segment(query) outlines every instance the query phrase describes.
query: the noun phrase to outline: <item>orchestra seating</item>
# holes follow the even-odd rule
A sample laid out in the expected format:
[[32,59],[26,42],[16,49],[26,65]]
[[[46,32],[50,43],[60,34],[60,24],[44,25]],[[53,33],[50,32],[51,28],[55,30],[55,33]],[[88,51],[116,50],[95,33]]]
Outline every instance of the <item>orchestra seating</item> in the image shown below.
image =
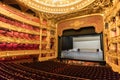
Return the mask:
[[5,63],[1,62],[0,65],[0,80],[10,80],[8,79],[13,80],[119,80],[120,78],[120,74],[116,73],[118,72],[113,72],[111,68],[107,66],[91,66],[75,65],[66,64],[64,63],[55,61],[51,61],[37,62],[38,61],[34,62],[18,63],[11,63],[3,62]]
[[39,70],[36,70],[31,68],[25,67],[21,65],[12,63],[0,63],[0,80],[90,80],[88,79],[87,79],[76,77],[69,76],[63,75],[52,73],[47,72]]

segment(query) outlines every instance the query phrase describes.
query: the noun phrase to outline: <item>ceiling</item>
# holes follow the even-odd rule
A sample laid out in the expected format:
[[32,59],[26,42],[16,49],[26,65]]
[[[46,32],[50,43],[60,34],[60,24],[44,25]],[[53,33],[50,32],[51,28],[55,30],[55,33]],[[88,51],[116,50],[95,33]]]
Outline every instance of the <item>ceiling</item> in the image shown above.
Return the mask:
[[61,14],[73,12],[77,11],[87,6],[96,0],[17,0],[20,2],[30,7],[31,8],[32,8],[38,11],[43,12],[55,14]]
[[112,4],[112,0],[0,0],[2,2],[18,9],[22,11],[22,12],[26,12],[38,17],[40,17],[38,16],[45,18],[43,19],[51,20],[55,20],[55,22],[56,22],[66,19],[78,16],[86,15],[96,13],[104,13],[105,9],[111,6]]

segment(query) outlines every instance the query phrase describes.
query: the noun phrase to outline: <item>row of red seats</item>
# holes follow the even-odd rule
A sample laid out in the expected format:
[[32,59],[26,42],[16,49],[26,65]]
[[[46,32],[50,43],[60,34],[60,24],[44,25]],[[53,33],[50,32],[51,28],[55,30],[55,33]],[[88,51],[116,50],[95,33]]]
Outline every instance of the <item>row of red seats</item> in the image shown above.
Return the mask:
[[69,76],[56,74],[55,73],[51,73],[47,72],[34,69],[22,66],[23,65],[12,63],[7,63],[1,62],[0,65],[1,65],[0,68],[1,66],[0,71],[0,80],[90,80],[88,79],[84,79],[82,78]]
[[0,35],[14,38],[18,38],[32,40],[39,40],[40,39],[39,35],[34,35],[20,32],[12,31],[1,29],[0,30]]
[[4,4],[0,3],[0,7],[3,8],[8,11],[12,13],[22,17],[29,20],[39,23],[40,21],[40,19],[31,15],[31,16],[23,13],[15,9],[11,8],[11,7]]
[[0,21],[7,23],[11,25],[12,25],[23,28],[36,31],[39,32],[40,32],[40,29],[36,27],[30,26],[32,25],[24,24],[24,23],[13,20],[2,15],[0,15]]
[[[48,72],[59,74],[68,76],[72,76],[76,77],[85,78],[89,80],[119,80],[120,78],[120,74],[116,73],[118,72],[113,72],[113,71],[110,67],[106,66],[89,66],[75,65],[67,64],[60,62],[54,61],[50,60],[52,61],[37,62],[26,63],[22,63],[23,66],[25,66],[35,69]],[[86,79],[81,79],[84,80]]]
[[17,43],[13,43],[1,42],[0,45],[0,49],[1,51],[12,50],[38,50],[39,48],[39,44],[27,44]]

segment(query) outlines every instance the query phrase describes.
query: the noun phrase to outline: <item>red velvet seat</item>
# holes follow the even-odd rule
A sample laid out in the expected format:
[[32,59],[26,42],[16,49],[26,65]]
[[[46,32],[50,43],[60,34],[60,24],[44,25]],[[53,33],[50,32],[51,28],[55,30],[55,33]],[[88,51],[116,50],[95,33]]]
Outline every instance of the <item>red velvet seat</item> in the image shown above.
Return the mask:
[[18,25],[23,28],[25,28],[26,24],[23,23],[23,24]]
[[15,32],[13,33],[16,38],[19,38],[19,32]]
[[26,45],[21,43],[20,47],[22,47],[19,49],[24,50],[26,50],[25,46],[23,45]]
[[40,32],[40,29],[38,28],[34,28],[35,31]]
[[17,43],[13,43],[13,50],[18,50],[17,46],[18,48],[18,44]]
[[13,20],[7,19],[7,23],[8,23],[12,25],[14,25],[14,21]]
[[23,24],[25,29],[28,29],[30,27],[26,24]]
[[17,47],[18,50],[22,50],[23,48],[23,47],[21,43],[19,43]]
[[24,44],[24,47],[27,51],[29,48],[28,49],[29,45],[29,44]]
[[3,17],[1,17],[0,21],[1,19],[1,21],[6,23],[7,21],[7,19]]
[[0,28],[0,35],[1,35],[5,36],[6,32],[5,30],[1,30]]
[[16,21],[14,23],[15,26],[20,26],[20,23]]
[[6,46],[6,50],[13,50],[13,43],[7,43]]
[[34,44],[29,44],[29,48],[30,50],[34,50]]
[[34,44],[34,49],[39,49],[39,44]]
[[35,38],[35,40],[40,40],[40,37],[36,35]]
[[7,43],[4,42],[0,43],[0,50],[4,51],[5,49],[6,51],[6,44]]
[[33,27],[29,25],[28,24],[28,28],[26,29],[33,30]]
[[7,31],[6,34],[8,37],[13,37],[15,35],[13,33],[15,32],[11,31]]
[[31,44],[28,44],[27,49],[30,50],[31,50]]
[[19,32],[19,35],[21,39],[25,39],[24,35],[25,34],[21,32],[20,34]]
[[28,34],[25,33],[24,35],[25,39],[28,39]]
[[33,49],[36,50],[37,50],[36,44],[33,44]]

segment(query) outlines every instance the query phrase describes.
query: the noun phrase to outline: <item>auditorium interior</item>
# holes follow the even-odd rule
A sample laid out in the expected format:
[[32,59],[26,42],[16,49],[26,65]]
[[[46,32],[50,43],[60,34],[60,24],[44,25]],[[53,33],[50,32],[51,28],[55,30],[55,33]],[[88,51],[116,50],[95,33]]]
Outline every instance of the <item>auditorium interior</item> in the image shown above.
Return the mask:
[[120,0],[0,0],[0,80],[120,80],[120,22]]

